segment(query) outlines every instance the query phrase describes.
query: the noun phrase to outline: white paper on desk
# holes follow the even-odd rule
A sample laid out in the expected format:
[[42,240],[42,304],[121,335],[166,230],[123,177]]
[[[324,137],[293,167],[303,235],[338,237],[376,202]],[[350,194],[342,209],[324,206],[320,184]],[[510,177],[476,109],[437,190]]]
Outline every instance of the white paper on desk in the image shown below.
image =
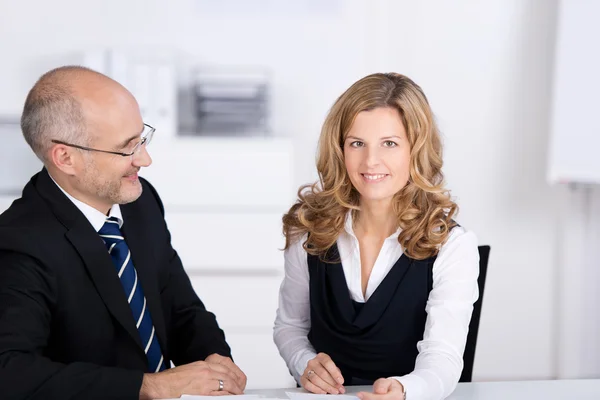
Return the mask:
[[335,395],[329,394],[322,394],[304,393],[286,392],[286,394],[290,400],[334,400],[332,399],[339,400],[358,400],[358,397],[356,395],[342,394]]
[[213,396],[191,395],[182,395],[180,399],[193,400],[205,400],[209,399],[214,400],[218,399],[221,400],[263,400],[260,395],[252,395],[244,394],[242,395],[231,395]]

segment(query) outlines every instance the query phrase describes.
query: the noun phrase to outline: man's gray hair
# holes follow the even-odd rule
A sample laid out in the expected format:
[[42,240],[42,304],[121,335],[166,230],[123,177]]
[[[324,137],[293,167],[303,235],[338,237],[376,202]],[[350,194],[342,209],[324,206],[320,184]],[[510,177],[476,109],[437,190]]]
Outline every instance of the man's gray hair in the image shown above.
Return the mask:
[[86,126],[82,108],[74,93],[71,80],[81,73],[89,72],[96,73],[88,68],[77,66],[64,66],[52,70],[42,75],[30,91],[26,99],[21,119],[21,128],[25,139],[36,155],[46,165],[48,151],[54,144],[51,140],[59,140],[65,142],[84,146],[88,145],[89,140],[86,131]]

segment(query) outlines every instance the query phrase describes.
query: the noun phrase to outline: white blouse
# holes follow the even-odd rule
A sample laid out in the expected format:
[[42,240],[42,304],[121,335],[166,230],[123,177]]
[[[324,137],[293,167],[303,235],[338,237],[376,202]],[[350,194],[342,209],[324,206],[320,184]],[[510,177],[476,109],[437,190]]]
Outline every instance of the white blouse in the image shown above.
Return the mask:
[[[455,388],[463,368],[462,358],[474,303],[478,297],[477,281],[479,270],[479,258],[476,235],[457,225],[451,232],[448,240],[441,248],[432,268],[433,284],[426,307],[427,316],[423,338],[417,345],[418,353],[413,373],[394,378],[401,382],[407,392],[407,400],[440,400],[451,394]],[[307,254],[302,245],[306,236],[285,250],[285,275],[280,289],[279,304],[274,329],[274,340],[282,357],[298,383],[309,361],[317,354],[307,338],[310,326],[309,278]],[[352,299],[359,303],[367,301],[402,254],[403,250],[397,239],[399,230],[385,240],[370,275],[366,290],[366,297],[362,293],[359,243],[353,231],[351,213],[348,213],[344,229],[337,242],[344,273]]]

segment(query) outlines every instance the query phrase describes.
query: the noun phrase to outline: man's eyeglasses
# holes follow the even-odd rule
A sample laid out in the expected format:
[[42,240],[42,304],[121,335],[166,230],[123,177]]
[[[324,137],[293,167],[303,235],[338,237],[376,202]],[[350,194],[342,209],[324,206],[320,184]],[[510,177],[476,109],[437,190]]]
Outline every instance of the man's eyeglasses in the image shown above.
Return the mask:
[[91,148],[74,144],[68,143],[58,140],[50,140],[54,143],[59,144],[83,150],[89,151],[100,152],[110,154],[118,155],[124,157],[133,157],[140,153],[141,149],[146,146],[150,143],[153,137],[154,133],[156,129],[149,125],[144,123],[144,131],[142,132],[141,139],[133,148],[131,152],[121,152],[105,150]]

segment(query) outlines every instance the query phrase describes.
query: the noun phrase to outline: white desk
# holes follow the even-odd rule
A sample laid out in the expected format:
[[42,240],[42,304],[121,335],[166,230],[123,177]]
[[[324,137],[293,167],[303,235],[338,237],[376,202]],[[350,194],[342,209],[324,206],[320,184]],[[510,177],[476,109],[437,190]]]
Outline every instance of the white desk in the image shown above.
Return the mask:
[[[446,400],[600,400],[600,379],[594,380],[568,380],[501,382],[475,383],[459,383],[455,392]],[[257,394],[269,397],[287,399],[285,391],[304,391],[300,389],[273,389],[271,390],[247,390],[245,394]],[[348,393],[355,393],[362,390],[370,390],[370,387],[347,387]],[[332,400],[336,398],[331,396]]]

